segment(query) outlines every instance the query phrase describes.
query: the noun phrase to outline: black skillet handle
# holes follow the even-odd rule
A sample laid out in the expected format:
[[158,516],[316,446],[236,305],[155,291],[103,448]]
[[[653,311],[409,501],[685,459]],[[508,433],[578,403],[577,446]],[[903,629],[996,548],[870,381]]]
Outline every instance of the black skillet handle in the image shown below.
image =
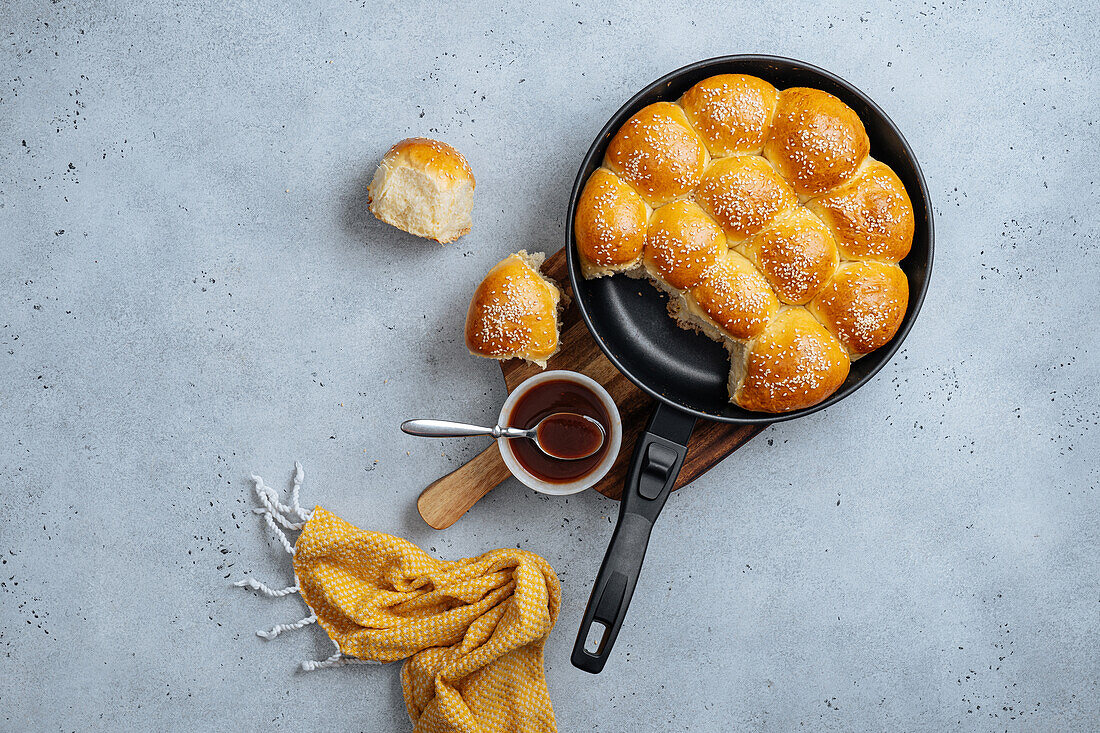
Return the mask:
[[645,431],[637,442],[622,494],[618,520],[586,608],[571,657],[572,664],[580,669],[595,674],[603,670],[624,619],[639,575],[653,525],[663,507],[681,469],[695,420],[693,416],[659,401]]

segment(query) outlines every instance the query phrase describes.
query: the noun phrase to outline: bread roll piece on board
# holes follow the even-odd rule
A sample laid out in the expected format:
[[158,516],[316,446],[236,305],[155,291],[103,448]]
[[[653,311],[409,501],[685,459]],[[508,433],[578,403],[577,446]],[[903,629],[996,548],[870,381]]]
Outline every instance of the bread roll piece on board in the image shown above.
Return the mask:
[[777,214],[799,204],[799,199],[793,190],[761,156],[733,156],[715,160],[703,175],[694,193],[695,199],[705,211],[721,224],[730,242],[735,243],[761,231],[769,225]]
[[807,306],[810,312],[832,332],[850,352],[853,360],[884,345],[894,336],[906,312],[909,292],[907,277],[896,265],[877,262],[852,262],[843,264],[821,293]]
[[445,143],[425,138],[409,138],[394,145],[383,158],[368,189],[370,211],[379,219],[409,233],[443,243],[451,242],[470,231],[473,194],[476,183],[469,164],[459,152]]
[[795,305],[806,303],[822,290],[837,268],[839,257],[835,242],[829,230],[819,219],[802,207],[795,207],[778,215],[769,228],[744,243],[743,249],[745,256],[758,267],[784,303]]
[[847,377],[850,365],[848,354],[838,340],[803,308],[787,308],[772,319],[762,333],[742,354],[740,361],[735,350],[730,350],[734,367],[731,371],[730,391],[734,402],[746,409],[771,413],[780,413],[811,406],[824,400],[839,388]]
[[578,203],[574,227],[582,271],[587,279],[635,269],[639,265],[645,240],[649,210],[643,200],[632,188],[606,169],[597,169],[588,180]]
[[545,368],[547,360],[559,349],[559,325],[558,314],[562,297],[559,287],[539,271],[545,256],[541,253],[528,253],[523,250],[503,260],[493,267],[476,289],[468,310],[465,327],[466,348],[474,355],[503,360],[519,357]]
[[800,196],[814,196],[822,194],[849,179],[868,155],[870,144],[863,124],[858,115],[838,98],[821,90],[805,88],[792,88],[780,92],[770,135],[764,147],[763,153]]
[[605,160],[606,167],[628,183],[653,207],[683,195],[696,186],[708,160],[707,151],[702,141],[690,126],[680,106],[667,102],[659,102],[647,106],[640,110],[621,127],[609,144]]
[[888,165],[868,158],[852,179],[818,198],[812,199],[806,204],[831,230],[844,257],[850,259],[876,259],[888,262],[898,262],[908,254],[912,244],[915,226],[915,219],[911,201],[901,181]]
[[666,205],[654,211],[650,221],[644,249],[644,262],[646,270],[659,286],[680,289],[690,288],[700,281],[707,269],[716,263],[719,257],[727,248],[724,235],[720,227],[696,204],[690,201],[680,200]]
[[679,101],[690,123],[705,141],[711,154],[715,156],[757,154],[761,152],[769,133],[777,102],[777,90],[769,83],[757,77],[739,74],[721,74],[701,81],[686,92]]

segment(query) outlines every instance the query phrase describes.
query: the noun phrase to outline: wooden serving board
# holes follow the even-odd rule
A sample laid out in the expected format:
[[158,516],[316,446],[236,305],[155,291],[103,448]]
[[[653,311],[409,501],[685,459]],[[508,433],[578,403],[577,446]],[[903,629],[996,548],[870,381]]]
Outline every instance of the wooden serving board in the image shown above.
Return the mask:
[[[643,430],[653,409],[655,400],[643,392],[619,372],[604,355],[592,338],[576,307],[569,305],[562,311],[561,348],[548,362],[547,369],[560,369],[581,372],[602,384],[617,404],[623,427],[622,446],[618,458],[610,471],[594,488],[602,494],[617,500],[620,496],[636,441]],[[420,494],[417,509],[428,524],[437,529],[449,527],[490,490],[510,476],[495,442],[480,454],[453,472],[432,483]],[[689,484],[764,429],[768,425],[734,425],[701,419],[694,428],[686,460],[673,490]],[[542,370],[522,360],[515,359],[500,362],[508,391]],[[571,300],[566,254],[564,247],[545,261],[542,271],[562,286]]]

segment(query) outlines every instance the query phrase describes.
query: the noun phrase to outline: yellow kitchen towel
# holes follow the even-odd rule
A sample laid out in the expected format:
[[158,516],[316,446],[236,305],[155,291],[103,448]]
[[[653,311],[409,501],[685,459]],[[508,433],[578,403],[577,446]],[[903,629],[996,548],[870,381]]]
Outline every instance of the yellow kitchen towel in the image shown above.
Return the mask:
[[[259,477],[253,477],[270,527],[290,546],[279,526],[303,530],[293,547],[293,565],[298,585],[283,591],[271,591],[252,579],[240,582],[273,595],[298,591],[314,613],[310,618],[260,634],[270,638],[285,630],[317,621],[336,644],[339,652],[326,662],[406,660],[402,670],[403,696],[416,733],[549,733],[557,730],[544,674],[544,644],[560,610],[561,586],[551,566],[537,554],[517,549],[493,550],[475,558],[456,561],[439,561],[404,539],[358,528],[318,506],[310,513],[298,507],[298,490],[302,476],[299,465],[291,505],[283,505]],[[307,669],[334,664],[308,663]]]

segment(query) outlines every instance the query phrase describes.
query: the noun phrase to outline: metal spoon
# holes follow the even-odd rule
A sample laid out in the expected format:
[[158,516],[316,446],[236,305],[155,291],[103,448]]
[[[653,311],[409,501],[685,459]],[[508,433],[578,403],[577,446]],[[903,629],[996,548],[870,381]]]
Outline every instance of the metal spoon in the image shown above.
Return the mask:
[[[593,455],[601,449],[606,441],[606,431],[600,422],[589,416],[576,413],[561,412],[552,414],[542,419],[534,427],[527,429],[497,426],[490,428],[457,422],[429,419],[421,419],[407,420],[401,424],[401,429],[408,434],[423,437],[460,437],[486,435],[511,439],[516,438],[530,439],[547,456],[563,460],[579,460]],[[555,420],[575,420],[579,418],[594,425],[599,432],[600,439],[596,446],[582,455],[563,455],[552,452],[540,441],[544,427]]]

